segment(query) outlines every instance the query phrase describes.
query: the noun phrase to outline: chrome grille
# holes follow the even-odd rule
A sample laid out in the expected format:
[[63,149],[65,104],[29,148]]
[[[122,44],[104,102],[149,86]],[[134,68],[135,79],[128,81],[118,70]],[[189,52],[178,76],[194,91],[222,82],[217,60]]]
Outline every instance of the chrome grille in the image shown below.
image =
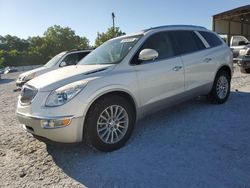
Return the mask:
[[22,88],[21,92],[21,96],[20,99],[21,103],[26,104],[30,104],[36,95],[38,91],[37,89],[33,87],[28,85],[24,85]]

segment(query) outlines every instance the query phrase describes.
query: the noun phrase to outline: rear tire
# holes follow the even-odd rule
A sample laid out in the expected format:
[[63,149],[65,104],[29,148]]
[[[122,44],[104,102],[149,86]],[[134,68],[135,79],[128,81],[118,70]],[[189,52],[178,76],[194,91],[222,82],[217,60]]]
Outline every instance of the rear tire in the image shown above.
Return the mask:
[[218,72],[215,78],[213,86],[211,91],[208,96],[208,98],[211,103],[218,104],[222,104],[226,102],[230,94],[230,88],[231,78],[228,72],[223,70],[222,70]]
[[250,73],[250,68],[246,68],[240,67],[240,71],[243,73]]
[[116,95],[108,95],[97,100],[90,108],[87,114],[84,129],[84,138],[86,143],[90,146],[101,151],[108,152],[121,148],[126,142],[128,140],[132,133],[135,121],[135,113],[134,109],[130,103],[123,97]]

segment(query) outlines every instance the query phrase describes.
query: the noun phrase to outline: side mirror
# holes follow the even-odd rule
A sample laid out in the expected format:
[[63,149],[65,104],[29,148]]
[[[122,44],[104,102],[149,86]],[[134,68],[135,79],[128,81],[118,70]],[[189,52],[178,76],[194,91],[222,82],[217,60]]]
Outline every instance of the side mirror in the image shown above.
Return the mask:
[[60,67],[68,66],[67,65],[67,64],[64,60],[62,63],[61,61]]
[[159,54],[156,50],[152,49],[144,49],[139,53],[139,57],[138,60],[143,61],[155,60],[159,55]]

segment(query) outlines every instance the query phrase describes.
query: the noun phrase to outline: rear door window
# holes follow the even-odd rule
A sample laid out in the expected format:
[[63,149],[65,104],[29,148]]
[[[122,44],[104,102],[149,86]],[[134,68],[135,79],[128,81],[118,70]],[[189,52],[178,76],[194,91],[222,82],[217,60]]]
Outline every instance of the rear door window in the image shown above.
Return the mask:
[[202,41],[199,38],[193,31],[171,31],[170,33],[177,49],[178,56],[179,55],[186,54],[196,52],[202,50],[206,48]]
[[207,42],[210,46],[210,47],[214,47],[218,46],[222,44],[222,42],[214,33],[202,31],[199,31],[199,32],[202,36]]

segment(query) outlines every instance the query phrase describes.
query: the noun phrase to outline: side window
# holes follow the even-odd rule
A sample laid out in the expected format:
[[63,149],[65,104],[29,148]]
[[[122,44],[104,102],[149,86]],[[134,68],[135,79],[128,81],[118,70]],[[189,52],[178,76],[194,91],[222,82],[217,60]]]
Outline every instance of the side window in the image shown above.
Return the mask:
[[214,34],[210,32],[200,31],[199,32],[202,36],[207,42],[210,46],[210,47],[214,47],[218,46],[222,44],[222,41]]
[[196,42],[196,46],[197,45],[199,50],[207,49],[206,48],[204,44],[201,40],[197,35],[197,33],[196,35],[193,31],[192,33],[194,38]]
[[241,36],[233,36],[232,46],[238,46],[245,45],[249,44],[249,42],[245,37]]
[[159,54],[157,60],[160,60],[172,57],[175,55],[174,52],[170,38],[168,34],[163,32],[162,33],[158,33],[151,36],[147,39],[141,48],[140,51],[144,49],[152,49],[156,50]]
[[203,43],[193,31],[171,31],[171,35],[176,44],[176,46],[178,49],[178,55],[183,54],[191,53],[196,52],[198,51],[206,48]]
[[79,59],[77,60],[79,61],[84,58],[84,57],[90,53],[91,52],[80,52],[78,55]]
[[73,53],[68,55],[61,61],[66,63],[66,66],[72,65],[76,65],[78,63],[79,59],[78,54],[77,53]]

